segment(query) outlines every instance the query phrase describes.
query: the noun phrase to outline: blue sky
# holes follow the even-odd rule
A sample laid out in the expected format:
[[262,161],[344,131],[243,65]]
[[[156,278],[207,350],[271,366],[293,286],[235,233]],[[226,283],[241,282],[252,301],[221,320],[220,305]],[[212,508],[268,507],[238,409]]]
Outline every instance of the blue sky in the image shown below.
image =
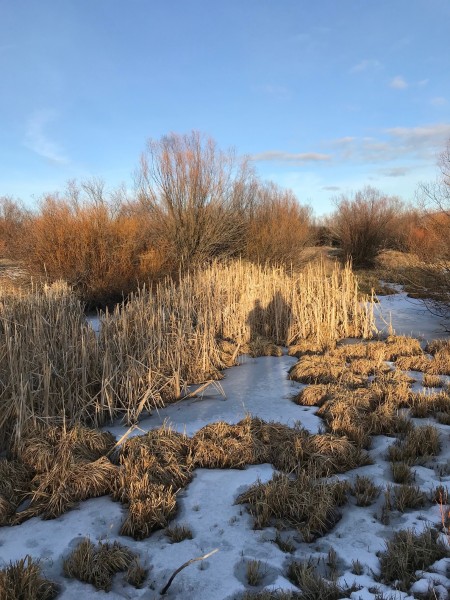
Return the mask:
[[132,176],[148,138],[157,138],[172,131],[182,133],[197,129],[213,137],[223,149],[234,146],[239,154],[250,156],[258,173],[294,190],[301,202],[309,202],[319,215],[332,209],[331,197],[370,185],[412,201],[418,183],[437,177],[436,158],[450,136],[450,7],[448,0],[159,0],[2,0],[0,7],[0,195],[12,195],[32,204],[44,194],[63,189],[67,180],[100,177],[111,187],[123,182],[132,189]]

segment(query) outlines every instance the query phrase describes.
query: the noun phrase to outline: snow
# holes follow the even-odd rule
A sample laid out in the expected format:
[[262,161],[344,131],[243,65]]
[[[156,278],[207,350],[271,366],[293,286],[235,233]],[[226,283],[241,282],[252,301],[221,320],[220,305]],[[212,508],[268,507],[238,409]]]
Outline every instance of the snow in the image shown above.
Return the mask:
[[[427,340],[447,338],[450,325],[445,319],[434,314],[428,310],[425,300],[410,298],[405,291],[400,291],[396,294],[378,297],[379,303],[375,305],[376,326],[381,330],[387,332],[391,321],[397,335],[403,335],[412,336],[423,340]],[[397,286],[400,290],[402,286]]]
[[[112,600],[130,598],[156,599],[171,574],[185,562],[218,548],[209,559],[187,566],[175,578],[165,598],[193,597],[197,600],[230,600],[245,590],[252,590],[245,578],[246,560],[261,560],[264,575],[261,587],[272,589],[297,589],[284,577],[288,560],[325,559],[331,547],[336,553],[340,584],[351,585],[354,581],[362,588],[350,595],[351,600],[375,600],[375,586],[388,597],[394,590],[375,581],[380,568],[377,553],[385,549],[386,542],[395,530],[412,527],[419,531],[428,524],[440,522],[439,506],[431,504],[422,509],[403,513],[392,512],[390,525],[383,525],[379,517],[384,500],[383,493],[371,507],[356,507],[353,497],[342,510],[342,518],[328,534],[311,544],[302,543],[294,531],[281,532],[294,540],[297,549],[293,555],[284,554],[274,542],[276,529],[254,530],[251,517],[244,506],[233,504],[239,494],[255,481],[268,481],[274,472],[271,464],[248,466],[242,470],[197,469],[191,483],[178,494],[179,512],[174,523],[190,525],[194,538],[173,545],[163,531],[154,532],[148,539],[138,542],[118,534],[126,509],[106,497],[88,500],[55,520],[47,521],[34,518],[18,526],[0,528],[0,566],[28,555],[41,560],[44,574],[61,586],[60,599],[105,598]],[[312,433],[318,432],[322,422],[316,414],[316,408],[297,406],[291,399],[303,386],[287,379],[287,372],[297,359],[285,355],[281,357],[242,358],[241,364],[226,371],[224,379],[203,391],[198,398],[190,398],[155,412],[141,421],[139,427],[143,432],[167,423],[177,430],[192,435],[206,424],[220,420],[236,423],[249,413],[268,421],[278,421],[290,425],[299,422]],[[92,540],[116,540],[136,551],[151,571],[143,589],[137,590],[124,582],[122,573],[115,577],[112,591],[107,595],[91,586],[62,576],[62,561],[82,538],[87,536]],[[438,336],[439,320],[403,294],[381,298],[381,308],[391,313],[396,333],[420,333],[427,340]],[[438,425],[441,431],[442,451],[434,461],[415,467],[416,483],[427,493],[439,482],[450,487],[450,442],[448,426]],[[387,449],[394,439],[386,436],[376,436],[370,453],[375,463],[343,474],[338,478],[352,480],[357,474],[372,477],[376,484],[386,486],[391,480],[390,465],[386,459]],[[411,593],[425,592],[435,580],[440,598],[447,599],[450,582],[446,577],[449,561],[445,558],[434,565],[431,573],[420,573]],[[119,437],[128,429],[119,423],[107,428]],[[363,566],[363,575],[352,574],[352,562],[358,560]],[[396,590],[396,598],[407,600],[414,597]],[[422,419],[416,422],[424,425],[426,420]]]

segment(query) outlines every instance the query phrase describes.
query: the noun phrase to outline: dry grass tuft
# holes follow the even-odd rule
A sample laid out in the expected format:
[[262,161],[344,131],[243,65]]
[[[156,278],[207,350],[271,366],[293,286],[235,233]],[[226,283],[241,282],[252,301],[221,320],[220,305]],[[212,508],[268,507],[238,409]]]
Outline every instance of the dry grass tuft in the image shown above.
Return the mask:
[[236,600],[299,600],[299,594],[294,592],[289,591],[285,591],[280,589],[281,590],[265,590],[254,592],[246,591],[243,595],[239,595]]
[[388,457],[391,462],[398,461],[412,464],[419,459],[425,459],[431,456],[436,456],[440,450],[440,439],[438,430],[433,424],[420,427],[413,427],[403,436],[397,440],[394,444],[389,447],[388,452]]
[[[305,355],[317,355],[322,354],[328,349],[329,349],[327,345],[319,344],[316,340],[310,339],[303,340],[299,340],[296,344],[289,346],[288,351],[288,355],[298,358]],[[331,347],[333,347],[336,345],[332,342]]]
[[0,598],[3,600],[51,600],[58,595],[58,589],[56,585],[42,576],[40,565],[27,555],[24,559],[20,559],[14,563],[12,562],[7,566],[0,570]]
[[433,416],[437,417],[439,413],[444,414],[448,414],[450,417],[450,397],[448,393],[444,391],[441,391],[437,393],[426,391],[428,392],[412,393],[410,396],[409,404],[411,408],[411,417],[422,418]]
[[237,498],[236,503],[241,504],[249,504],[248,510],[254,518],[255,528],[263,528],[268,526],[274,521],[280,521],[283,525],[296,528],[306,541],[311,541],[323,535],[333,527],[340,518],[338,506],[343,500],[342,486],[337,482],[326,482],[302,471],[295,480],[283,474],[276,474],[267,484],[257,483],[251,487]]
[[355,468],[366,465],[371,464],[370,456],[350,440],[344,437],[327,433],[323,434],[312,435],[308,439],[307,449],[308,455],[308,463],[313,466],[315,472],[321,476],[342,473]]
[[450,340],[433,340],[430,342],[428,342],[425,348],[425,352],[426,352],[434,356],[439,353],[450,354]]
[[122,466],[117,483],[115,495],[116,499],[125,500],[129,497],[127,490],[147,476],[149,481],[178,489],[187,485],[192,478],[192,442],[190,438],[173,430],[169,427],[164,426],[150,431],[144,435],[132,437],[125,441],[120,450],[120,462]]
[[424,507],[427,503],[427,495],[421,491],[419,486],[415,486],[404,484],[395,487],[393,491],[394,498],[393,499],[393,507],[397,510],[403,513],[408,509],[415,509]]
[[251,429],[251,419],[248,418],[236,425],[230,425],[224,422],[218,422],[207,425],[199,430],[193,437],[193,461],[196,466],[206,468],[243,468],[248,464],[253,464],[257,461]]
[[381,489],[378,485],[377,487],[370,478],[362,476],[357,476],[351,488],[351,492],[355,497],[357,506],[370,506],[376,500],[380,493]]
[[394,533],[393,538],[386,545],[386,550],[379,556],[381,575],[382,580],[388,584],[396,583],[397,587],[403,591],[407,591],[416,578],[416,570],[425,570],[436,561],[449,556],[449,552],[445,543],[440,540],[438,532],[432,528],[426,528],[420,535],[413,530],[402,530]]
[[178,524],[170,527],[166,528],[165,532],[167,536],[168,536],[172,543],[179,543],[187,539],[193,539],[193,534],[191,529],[188,525],[184,524]]
[[329,397],[331,389],[329,385],[323,384],[311,384],[306,387],[299,392],[292,400],[297,404],[305,406],[321,406]]
[[275,344],[270,340],[266,338],[260,336],[256,336],[253,340],[252,338],[249,343],[245,346],[245,350],[249,355],[253,357],[266,356],[272,356],[279,357],[283,355],[283,351],[281,346]]
[[[6,499],[13,504],[15,514],[11,515],[11,523],[19,523],[31,517],[39,515],[49,519],[57,517],[82,500],[108,494],[112,491],[119,469],[105,455],[114,447],[115,439],[111,434],[92,430],[78,425],[71,429],[66,429],[54,426],[39,426],[28,428],[14,448],[18,461],[0,463],[0,468],[5,476],[0,485],[0,493],[7,494]],[[16,513],[16,509],[23,500],[29,500],[26,509]],[[7,468],[11,471],[11,464],[14,470],[9,474],[16,479],[8,483]]]
[[405,462],[392,462],[391,466],[393,481],[399,484],[410,484],[413,479],[413,474],[411,469],[409,465]]
[[112,543],[104,542],[99,542],[96,547],[88,538],[81,541],[69,556],[64,561],[63,565],[64,575],[70,578],[75,578],[83,582],[90,583],[100,590],[109,591],[111,588],[113,576],[119,572],[127,570],[136,556],[130,549],[116,542]]
[[56,518],[71,508],[80,501],[109,494],[112,490],[118,473],[118,467],[112,464],[105,456],[93,462],[74,463],[70,455],[58,459],[49,471],[35,476],[31,483],[33,490],[31,494],[31,501],[29,507],[23,511],[16,513],[15,522],[20,522],[31,517],[39,515],[46,519]]
[[120,529],[120,534],[133,537],[134,539],[139,540],[146,538],[155,530],[165,528],[168,524],[175,516],[177,511],[176,494],[171,487],[166,486],[149,482],[147,477],[141,483],[136,482],[128,492],[130,498],[128,508],[128,513]]
[[141,565],[138,557],[134,558],[128,568],[124,578],[129,584],[138,589],[142,588],[143,585],[148,575],[148,569]]
[[313,561],[309,560],[308,562],[300,562],[294,561],[289,564],[287,573],[287,577],[297,586],[302,590],[298,596],[299,600],[338,600],[342,598],[348,598],[352,593],[362,588],[354,584],[349,588],[345,588],[332,581],[326,579],[320,575]]
[[9,524],[10,520],[17,508],[26,497],[29,490],[33,472],[25,465],[17,461],[4,458],[0,458],[0,526]]
[[401,370],[406,371],[418,371],[426,373],[430,373],[433,369],[435,362],[424,355],[418,356],[402,356],[396,359],[396,367]]
[[366,380],[361,376],[355,375],[350,368],[343,364],[341,359],[330,354],[318,355],[302,356],[298,362],[291,368],[289,375],[290,379],[306,384],[324,384],[339,383],[356,387],[364,384]]
[[248,560],[246,563],[246,579],[248,584],[252,586],[259,586],[264,578],[264,566],[262,562],[258,560]]
[[425,374],[424,373],[422,383],[423,387],[433,388],[437,388],[442,387],[443,383],[443,382],[440,376],[437,375]]

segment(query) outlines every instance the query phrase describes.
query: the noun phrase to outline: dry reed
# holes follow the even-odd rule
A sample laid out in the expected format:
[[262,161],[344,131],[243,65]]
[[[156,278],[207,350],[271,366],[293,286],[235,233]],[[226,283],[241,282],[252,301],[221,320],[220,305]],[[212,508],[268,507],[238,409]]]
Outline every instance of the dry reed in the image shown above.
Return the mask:
[[[351,336],[370,338],[375,330],[372,306],[368,301],[361,302],[355,278],[349,266],[327,273],[323,264],[315,263],[299,273],[289,273],[280,268],[258,266],[242,262],[215,264],[174,280],[163,280],[151,293],[141,290],[104,317],[98,338],[86,322],[81,304],[65,286],[32,292],[21,297],[3,296],[0,303],[0,350],[2,357],[0,372],[2,402],[0,408],[0,448],[4,448],[14,436],[18,440],[29,423],[41,421],[72,424],[79,421],[97,426],[119,416],[134,424],[141,413],[181,397],[183,388],[188,384],[207,381],[218,377],[219,370],[233,363],[237,353],[246,347],[259,349],[256,353],[280,354],[275,345],[296,343],[306,340],[321,347],[332,347],[338,339]],[[225,351],[222,340],[228,340],[234,352]],[[261,349],[260,338],[271,341]]]

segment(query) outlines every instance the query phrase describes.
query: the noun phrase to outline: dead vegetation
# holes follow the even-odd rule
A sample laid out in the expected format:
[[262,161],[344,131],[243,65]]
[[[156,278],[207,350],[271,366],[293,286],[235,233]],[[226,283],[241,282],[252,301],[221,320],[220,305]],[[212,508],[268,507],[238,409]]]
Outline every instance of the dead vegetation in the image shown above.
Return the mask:
[[321,536],[334,527],[341,517],[339,507],[346,502],[346,486],[340,482],[326,482],[310,473],[301,472],[294,480],[283,474],[277,474],[267,483],[257,483],[237,498],[236,503],[241,504],[248,504],[248,510],[253,517],[255,528],[263,528],[279,521],[283,526],[295,528],[302,536],[305,541],[309,542]]
[[64,575],[69,578],[75,578],[83,582],[90,583],[99,590],[110,591],[113,577],[117,572],[126,572],[136,557],[134,553],[128,548],[118,543],[100,542],[95,546],[88,538],[81,541],[68,557],[64,561],[63,565]]
[[220,376],[219,371],[234,362],[238,353],[247,350],[254,355],[280,355],[280,346],[307,340],[322,347],[332,347],[339,338],[347,336],[371,337],[375,331],[372,304],[360,302],[354,276],[349,266],[342,268],[336,265],[330,274],[321,263],[310,264],[298,273],[290,273],[281,268],[259,266],[237,261],[226,264],[215,263],[194,272],[160,282],[151,292],[142,290],[104,316],[98,337],[87,323],[82,306],[65,284],[56,284],[46,289],[16,296],[3,294],[0,303],[0,335],[2,398],[0,409],[0,448],[4,449],[13,438],[19,439],[29,423],[44,422],[71,425],[78,422],[96,426],[120,416],[133,425],[142,413],[180,398],[186,384],[207,382]]
[[380,486],[375,485],[371,479],[367,477],[361,476],[357,476],[351,488],[351,492],[355,497],[357,506],[370,506],[376,500],[379,495],[381,491]]
[[292,561],[288,567],[287,575],[290,580],[302,590],[298,595],[299,600],[316,600],[320,598],[322,600],[339,600],[343,598],[348,598],[354,592],[361,588],[354,584],[349,587],[340,585],[335,581],[327,579],[321,575],[313,561],[309,560],[304,562]]
[[58,590],[57,585],[43,577],[39,563],[34,561],[30,556],[26,557],[15,562],[10,562],[9,565],[0,570],[0,599],[5,600],[53,600],[58,594]]
[[445,543],[439,539],[438,531],[429,527],[418,533],[413,530],[402,530],[395,533],[390,541],[386,542],[386,550],[379,555],[382,581],[389,584],[394,584],[403,591],[408,591],[411,585],[416,580],[416,570],[425,570],[438,560],[450,555]]
[[389,461],[397,461],[405,462],[408,464],[415,464],[419,459],[423,461],[438,454],[441,446],[439,432],[435,426],[431,425],[427,425],[419,427],[413,427],[404,435],[399,438],[394,444],[389,447],[388,454]]

